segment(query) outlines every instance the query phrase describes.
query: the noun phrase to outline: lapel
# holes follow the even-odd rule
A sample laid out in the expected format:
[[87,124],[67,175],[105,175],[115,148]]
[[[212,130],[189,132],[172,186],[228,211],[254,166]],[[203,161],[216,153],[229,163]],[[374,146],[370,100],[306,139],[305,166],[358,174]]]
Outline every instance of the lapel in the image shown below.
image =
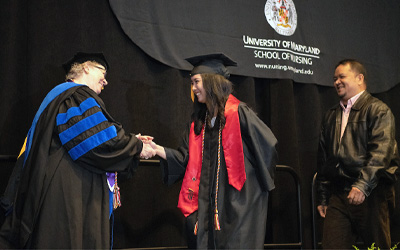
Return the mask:
[[340,105],[338,105],[335,111],[336,117],[335,133],[335,137],[336,145],[337,145],[336,149],[337,151],[340,143],[341,126],[342,118],[342,109]]

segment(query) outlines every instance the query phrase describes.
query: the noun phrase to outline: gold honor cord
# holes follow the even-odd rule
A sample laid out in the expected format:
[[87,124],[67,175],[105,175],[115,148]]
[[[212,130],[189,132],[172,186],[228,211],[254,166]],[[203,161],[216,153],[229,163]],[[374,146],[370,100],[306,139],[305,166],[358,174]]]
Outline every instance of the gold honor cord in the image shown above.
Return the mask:
[[[218,195],[219,177],[220,167],[220,163],[221,137],[221,124],[220,122],[218,142],[218,163],[217,170],[216,185],[215,204],[214,226],[215,231],[220,231],[221,229],[219,221],[218,208]],[[205,121],[203,126],[202,145],[202,161],[203,163],[204,146],[205,130],[208,113],[207,111],[205,118]],[[195,225],[194,231],[194,235],[197,235],[198,227],[198,220]]]
[[121,207],[122,203],[121,205],[120,194],[120,189],[117,182],[117,174],[119,173],[115,172],[115,178],[113,194],[113,206],[114,210],[118,208],[119,207]]

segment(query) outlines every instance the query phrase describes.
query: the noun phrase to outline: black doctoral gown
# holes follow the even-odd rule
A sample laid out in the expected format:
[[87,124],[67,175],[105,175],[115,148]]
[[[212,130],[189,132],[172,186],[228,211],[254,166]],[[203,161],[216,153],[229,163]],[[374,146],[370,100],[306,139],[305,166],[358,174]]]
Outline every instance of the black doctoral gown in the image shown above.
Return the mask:
[[[5,196],[1,199],[13,199],[9,196],[17,188],[14,208],[8,216],[0,231],[1,244],[10,244],[0,247],[55,249],[109,249],[111,245],[110,238],[110,196],[105,172],[118,172],[129,176],[139,161],[138,156],[142,148],[142,143],[132,134],[126,134],[121,125],[112,118],[105,109],[103,102],[91,89],[84,85],[78,85],[63,92],[54,98],[43,111],[37,121],[32,140],[30,151],[22,169],[23,154],[19,159],[13,172],[13,176],[20,176],[20,181],[16,178],[11,178]],[[73,160],[70,154],[71,150],[82,142],[112,128],[116,137],[106,139],[97,146]],[[64,144],[60,139],[60,134],[70,128],[83,131],[76,132],[77,136]],[[60,125],[58,114],[65,113],[69,110],[77,116],[66,118],[67,123]],[[94,114],[104,120],[94,126],[88,122]],[[89,100],[93,105],[90,109],[84,110],[82,103]]]
[[[238,108],[244,155],[245,171],[247,178],[241,191],[239,191],[229,184],[223,150],[221,144],[221,166],[219,180],[218,202],[219,220],[221,229],[217,232],[214,228],[215,191],[218,153],[218,140],[219,120],[215,123],[214,127],[205,131],[204,152],[199,189],[198,210],[187,217],[188,248],[208,249],[263,249],[266,227],[269,190],[274,189],[274,176],[277,157],[276,148],[277,140],[271,131],[256,115],[247,105],[241,102]],[[176,150],[165,147],[167,160],[162,162],[162,166],[164,182],[171,184],[183,178],[189,157],[189,139],[190,123],[183,137],[182,145]],[[197,237],[193,235],[195,222],[198,221],[198,228]]]

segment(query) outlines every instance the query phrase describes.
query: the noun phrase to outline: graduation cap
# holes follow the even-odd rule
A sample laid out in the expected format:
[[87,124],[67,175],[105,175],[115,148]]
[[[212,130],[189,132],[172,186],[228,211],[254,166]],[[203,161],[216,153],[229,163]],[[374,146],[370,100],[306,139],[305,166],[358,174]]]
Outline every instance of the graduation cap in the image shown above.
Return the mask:
[[70,71],[71,67],[74,63],[83,63],[87,61],[94,61],[100,64],[105,67],[106,71],[109,69],[109,65],[107,62],[103,53],[91,53],[81,52],[77,52],[74,56],[73,58],[72,58],[62,65],[64,69],[66,72],[67,73]]
[[230,75],[230,74],[226,67],[229,66],[237,66],[237,63],[222,53],[214,53],[216,54],[212,54],[197,56],[185,59],[195,67],[192,70],[190,75],[192,75],[204,73],[212,73],[219,74],[223,76],[228,79]]

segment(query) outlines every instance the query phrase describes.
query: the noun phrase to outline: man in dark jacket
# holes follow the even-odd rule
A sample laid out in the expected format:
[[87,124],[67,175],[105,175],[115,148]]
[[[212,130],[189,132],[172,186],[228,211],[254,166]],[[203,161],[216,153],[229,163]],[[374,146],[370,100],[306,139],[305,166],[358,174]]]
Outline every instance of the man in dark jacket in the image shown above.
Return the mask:
[[340,103],[327,112],[322,123],[318,155],[317,189],[318,197],[318,210],[321,216],[325,218],[324,223],[322,244],[324,249],[352,249],[358,239],[369,245],[373,243],[382,249],[389,249],[391,244],[390,229],[390,212],[394,207],[394,189],[393,184],[396,180],[396,174],[400,162],[395,135],[395,118],[387,105],[369,94],[366,90],[366,70],[360,62],[349,58],[338,63],[335,70],[334,79],[334,86],[340,98]]

